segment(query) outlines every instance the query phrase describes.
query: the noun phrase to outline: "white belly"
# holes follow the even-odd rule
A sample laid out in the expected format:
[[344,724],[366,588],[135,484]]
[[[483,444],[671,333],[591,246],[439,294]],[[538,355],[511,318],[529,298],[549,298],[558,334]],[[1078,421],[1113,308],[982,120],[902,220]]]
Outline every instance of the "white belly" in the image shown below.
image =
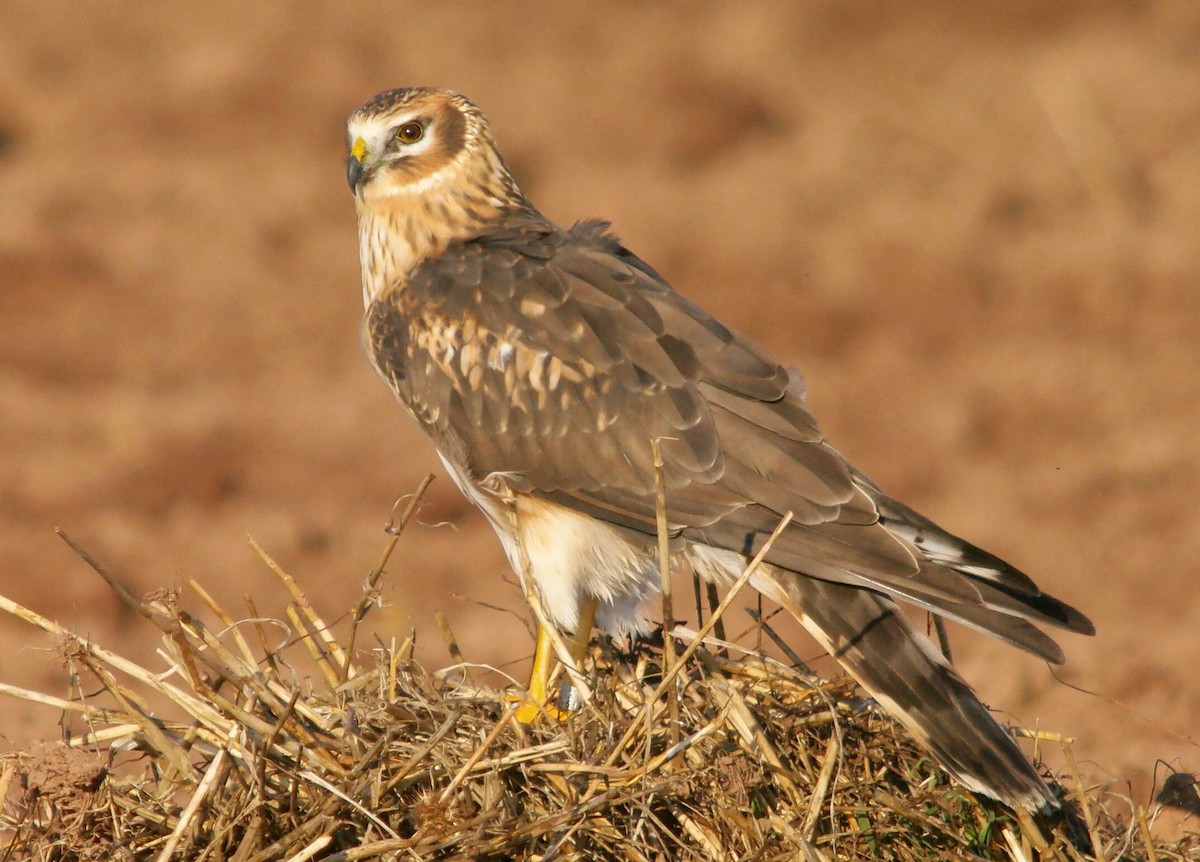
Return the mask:
[[[636,534],[554,503],[523,496],[511,496],[477,487],[459,468],[439,453],[439,457],[457,486],[487,516],[500,539],[511,566],[518,572],[522,565],[522,550],[548,616],[562,629],[573,632],[578,623],[581,604],[589,596],[597,599],[597,624],[617,637],[650,631],[654,624],[649,615],[661,585],[655,539]],[[506,497],[513,500],[515,519],[511,512]],[[503,482],[495,479],[488,483],[503,488]]]

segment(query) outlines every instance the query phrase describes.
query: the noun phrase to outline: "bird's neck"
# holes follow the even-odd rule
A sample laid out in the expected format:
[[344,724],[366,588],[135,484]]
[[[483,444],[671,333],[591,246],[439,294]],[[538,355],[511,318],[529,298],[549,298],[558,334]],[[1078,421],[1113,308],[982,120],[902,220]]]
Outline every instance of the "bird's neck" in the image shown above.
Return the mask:
[[467,182],[449,182],[433,176],[357,201],[364,304],[368,306],[386,290],[402,288],[410,275],[421,263],[442,253],[452,243],[471,239],[487,232],[489,227],[501,223],[513,212],[534,212],[504,168],[490,167]]
[[445,249],[448,241],[434,226],[418,199],[410,201],[393,199],[384,204],[360,203],[358,208],[359,246],[364,306],[368,306],[388,288],[401,285],[421,262],[438,254]]

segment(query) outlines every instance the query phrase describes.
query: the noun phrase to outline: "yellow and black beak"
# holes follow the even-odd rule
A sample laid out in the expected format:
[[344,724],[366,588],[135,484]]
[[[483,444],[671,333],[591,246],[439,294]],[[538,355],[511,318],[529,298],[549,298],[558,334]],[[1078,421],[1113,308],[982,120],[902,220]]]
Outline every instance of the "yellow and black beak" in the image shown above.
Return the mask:
[[362,137],[357,137],[351,147],[347,168],[347,179],[351,192],[356,193],[366,168],[365,160],[368,155],[366,144]]

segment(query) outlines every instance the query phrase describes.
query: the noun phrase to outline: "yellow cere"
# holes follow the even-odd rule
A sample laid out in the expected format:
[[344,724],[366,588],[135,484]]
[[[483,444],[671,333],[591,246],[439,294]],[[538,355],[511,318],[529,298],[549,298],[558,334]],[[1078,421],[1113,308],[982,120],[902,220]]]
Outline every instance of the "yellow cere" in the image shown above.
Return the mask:
[[362,162],[367,154],[367,147],[363,137],[357,137],[354,142],[350,150],[351,154],[355,160]]

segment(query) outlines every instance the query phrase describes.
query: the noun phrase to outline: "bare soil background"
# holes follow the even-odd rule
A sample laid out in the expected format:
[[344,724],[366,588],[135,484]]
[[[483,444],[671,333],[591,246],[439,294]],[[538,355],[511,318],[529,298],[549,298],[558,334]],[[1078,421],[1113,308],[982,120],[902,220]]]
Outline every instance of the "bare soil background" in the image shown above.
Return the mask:
[[[279,594],[273,576],[244,543],[249,532],[300,581],[328,619],[353,606],[386,541],[382,529],[393,501],[441,466],[365,362],[356,337],[361,310],[353,207],[344,182],[343,116],[379,89],[411,83],[453,87],[481,104],[528,195],[560,223],[598,215],[684,292],[805,371],[814,409],[830,439],[889,492],[1020,567],[1096,620],[1097,639],[1067,638],[1066,681],[1100,693],[1096,698],[1057,683],[1045,666],[1001,645],[955,631],[956,661],[985,699],[1018,720],[1072,735],[1090,778],[1132,784],[1137,802],[1147,802],[1157,761],[1200,769],[1200,521],[1200,7],[1191,2],[947,4],[621,4],[86,4],[9,0],[0,12],[0,592],[146,663],[157,642],[51,531],[61,525],[138,592],[198,579],[229,608]],[[367,620],[385,641],[416,627],[424,661],[445,661],[431,612],[445,610],[468,658],[522,673],[532,647],[520,623],[479,601],[523,612],[492,531],[444,477],[434,484],[422,521],[405,536],[386,583],[390,606]],[[67,678],[51,642],[0,619],[0,681],[65,694]],[[9,700],[0,705],[0,733],[10,746],[56,734],[55,713]]]

